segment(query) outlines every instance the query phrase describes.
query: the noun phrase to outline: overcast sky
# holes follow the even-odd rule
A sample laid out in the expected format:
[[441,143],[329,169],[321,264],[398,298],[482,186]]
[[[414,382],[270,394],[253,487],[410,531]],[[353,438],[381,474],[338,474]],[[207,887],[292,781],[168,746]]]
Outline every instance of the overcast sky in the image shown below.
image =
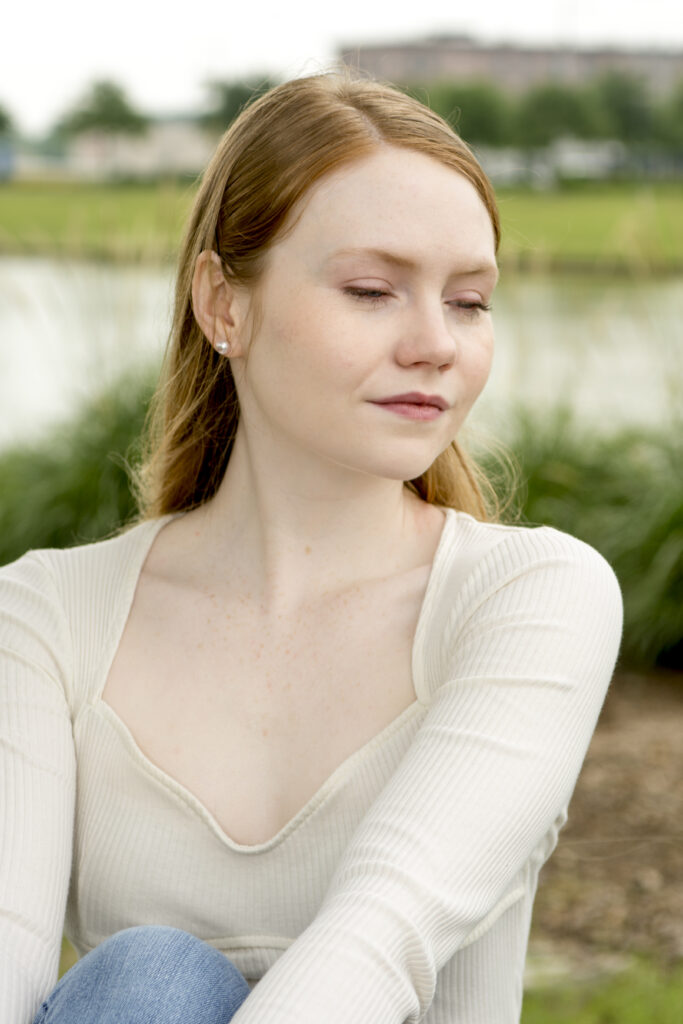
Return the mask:
[[334,58],[339,44],[419,39],[435,33],[468,34],[485,41],[671,48],[683,49],[683,21],[678,0],[652,0],[632,4],[625,0],[490,0],[483,2],[387,0],[276,0],[199,0],[195,3],[151,0],[119,0],[115,3],[97,4],[80,0],[9,0],[2,17],[3,45],[0,60],[0,99],[22,131],[38,135],[77,100],[95,78],[109,77],[123,85],[133,103],[150,114],[194,110],[206,101],[205,80],[268,72],[282,78],[317,71]]

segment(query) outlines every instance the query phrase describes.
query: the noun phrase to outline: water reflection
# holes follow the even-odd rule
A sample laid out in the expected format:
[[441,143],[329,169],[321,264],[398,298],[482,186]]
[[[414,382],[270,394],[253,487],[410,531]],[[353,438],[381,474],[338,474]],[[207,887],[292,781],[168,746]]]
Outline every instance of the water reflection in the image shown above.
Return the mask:
[[[568,399],[582,419],[604,429],[623,424],[674,422],[675,413],[680,417],[683,376],[683,283],[682,279],[641,280],[567,276],[508,276],[502,279],[493,300],[497,347],[491,377],[469,420],[473,425],[501,429],[511,399],[543,407]],[[0,266],[0,445],[44,432],[55,419],[68,414],[82,398],[115,379],[122,367],[160,360],[170,324],[174,274],[167,268],[129,267],[45,258],[3,257]]]
[[173,281],[169,270],[134,266],[126,267],[66,259],[1,257],[0,263],[0,444],[44,433],[55,420],[69,414],[84,398],[116,379],[123,368],[160,360],[170,324]]
[[516,397],[542,408],[566,399],[581,419],[605,430],[624,424],[660,424],[680,415],[683,384],[683,283],[682,279],[640,280],[554,275],[546,277],[512,277],[502,280],[493,306],[496,329],[496,353],[493,372],[479,403],[478,413],[492,419],[501,402],[504,406]]

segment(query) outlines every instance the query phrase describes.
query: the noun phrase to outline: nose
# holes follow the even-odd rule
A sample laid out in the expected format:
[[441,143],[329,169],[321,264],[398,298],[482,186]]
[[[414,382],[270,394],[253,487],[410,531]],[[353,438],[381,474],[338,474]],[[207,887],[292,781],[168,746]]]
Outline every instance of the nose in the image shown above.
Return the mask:
[[426,362],[439,366],[452,364],[457,359],[458,349],[456,331],[452,317],[448,318],[448,311],[441,300],[424,299],[412,303],[404,311],[405,317],[402,327],[400,350],[402,358],[408,362]]

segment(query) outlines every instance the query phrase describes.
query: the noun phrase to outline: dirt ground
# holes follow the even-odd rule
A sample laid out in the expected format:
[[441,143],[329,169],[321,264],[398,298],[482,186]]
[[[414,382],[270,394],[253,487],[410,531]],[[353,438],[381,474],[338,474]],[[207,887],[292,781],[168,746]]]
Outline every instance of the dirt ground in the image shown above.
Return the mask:
[[529,946],[532,964],[561,955],[590,967],[602,962],[606,971],[637,953],[649,955],[664,966],[683,959],[683,674],[665,671],[644,675],[616,671],[569,809],[569,819],[554,853],[541,872]]

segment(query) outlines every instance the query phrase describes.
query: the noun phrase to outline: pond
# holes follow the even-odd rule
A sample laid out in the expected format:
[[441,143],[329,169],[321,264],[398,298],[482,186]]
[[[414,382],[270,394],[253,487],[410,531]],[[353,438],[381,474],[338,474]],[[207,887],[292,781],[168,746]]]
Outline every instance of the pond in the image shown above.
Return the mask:
[[[622,425],[663,425],[680,421],[683,389],[683,278],[646,279],[559,275],[504,275],[493,299],[496,346],[492,374],[468,421],[475,427],[502,431],[511,401],[545,407],[567,400],[583,421],[608,432]],[[170,269],[83,262],[69,259],[0,257],[0,446],[47,433],[52,423],[70,413],[82,399],[114,380],[124,368],[159,362],[169,330],[173,295],[173,273]]]

